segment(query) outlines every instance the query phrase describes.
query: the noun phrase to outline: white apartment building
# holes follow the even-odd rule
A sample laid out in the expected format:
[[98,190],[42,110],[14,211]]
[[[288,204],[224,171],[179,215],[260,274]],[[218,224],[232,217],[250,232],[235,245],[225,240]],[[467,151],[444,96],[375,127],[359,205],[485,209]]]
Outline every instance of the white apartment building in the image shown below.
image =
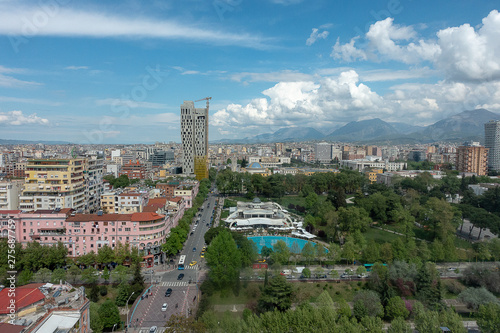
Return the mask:
[[22,180],[14,180],[12,181],[0,181],[0,210],[17,210],[19,205],[19,196],[22,192],[24,181]]

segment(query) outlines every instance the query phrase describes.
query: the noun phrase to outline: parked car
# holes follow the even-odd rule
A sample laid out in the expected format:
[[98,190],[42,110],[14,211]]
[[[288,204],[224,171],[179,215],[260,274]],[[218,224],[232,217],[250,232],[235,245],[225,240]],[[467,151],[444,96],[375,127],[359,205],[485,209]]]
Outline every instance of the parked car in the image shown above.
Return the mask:
[[162,312],[163,310],[163,312],[167,310],[168,306],[168,304],[167,303],[163,303],[161,310]]

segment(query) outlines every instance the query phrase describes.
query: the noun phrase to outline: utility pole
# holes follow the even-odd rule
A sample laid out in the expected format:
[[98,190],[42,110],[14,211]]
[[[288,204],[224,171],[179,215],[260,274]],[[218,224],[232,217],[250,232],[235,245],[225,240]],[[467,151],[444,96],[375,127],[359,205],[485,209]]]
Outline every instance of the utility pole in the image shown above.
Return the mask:
[[128,331],[129,324],[128,315],[129,317],[129,312],[130,308],[128,306],[129,301],[132,296],[135,292],[132,292],[132,293],[129,297],[126,304],[127,308],[127,317],[126,326],[125,330]]

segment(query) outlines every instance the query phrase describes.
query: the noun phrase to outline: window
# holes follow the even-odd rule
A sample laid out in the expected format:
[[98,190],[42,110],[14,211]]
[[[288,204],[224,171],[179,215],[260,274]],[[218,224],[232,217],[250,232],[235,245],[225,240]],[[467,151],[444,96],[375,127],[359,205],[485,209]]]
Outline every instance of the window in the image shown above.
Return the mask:
[[131,229],[132,228],[125,228],[126,233],[128,230],[130,233]]

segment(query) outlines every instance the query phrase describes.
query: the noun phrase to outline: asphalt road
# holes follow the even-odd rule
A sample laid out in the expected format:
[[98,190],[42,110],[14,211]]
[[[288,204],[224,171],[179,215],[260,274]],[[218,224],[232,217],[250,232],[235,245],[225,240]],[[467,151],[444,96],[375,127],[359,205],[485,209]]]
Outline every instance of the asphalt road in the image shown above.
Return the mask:
[[[128,332],[148,332],[152,326],[158,326],[158,332],[162,332],[165,325],[171,315],[181,313],[185,315],[194,310],[199,299],[199,292],[197,283],[204,275],[206,271],[204,258],[200,257],[203,246],[205,246],[204,235],[210,228],[207,223],[211,224],[211,220],[217,199],[214,195],[209,195],[203,205],[198,217],[198,213],[191,226],[191,230],[193,234],[188,236],[183,249],[180,254],[176,257],[174,265],[156,266],[152,271],[147,268],[145,276],[146,283],[153,281],[152,294],[141,300],[133,317],[130,321],[131,325]],[[178,270],[177,266],[180,255],[186,255],[185,266],[185,270]],[[169,287],[173,290],[171,296],[167,297],[164,294]],[[163,303],[168,303],[167,311],[161,311]],[[200,221],[193,232],[193,230],[196,220]],[[197,261],[195,265],[190,266],[191,261]],[[179,280],[179,274],[184,274],[183,278]],[[196,247],[196,251],[192,250]],[[129,312],[132,313],[133,309]]]

